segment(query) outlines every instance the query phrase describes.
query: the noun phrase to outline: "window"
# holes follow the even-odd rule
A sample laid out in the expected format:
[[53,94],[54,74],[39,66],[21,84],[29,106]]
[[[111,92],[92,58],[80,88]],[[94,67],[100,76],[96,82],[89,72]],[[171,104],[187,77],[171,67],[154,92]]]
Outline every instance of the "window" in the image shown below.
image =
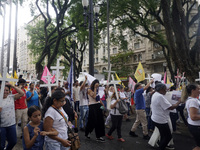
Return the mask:
[[98,58],[96,58],[96,63],[98,63]]
[[136,43],[134,43],[134,47],[135,49],[139,49],[140,47],[140,43],[138,42]]
[[158,72],[163,72],[163,64],[156,64],[158,65],[154,65],[154,72],[160,73]]
[[138,56],[138,60],[141,61],[142,61],[142,54],[139,54]]
[[155,48],[159,48],[161,46],[157,43],[153,43],[153,47]]
[[117,52],[117,48],[113,48],[113,54],[116,54]]
[[103,57],[103,63],[107,62],[106,61],[106,59],[104,55]]
[[105,54],[105,50],[106,50],[105,46],[103,46],[103,54]]
[[98,49],[96,49],[96,54],[98,54]]
[[137,55],[134,55],[134,62],[137,62],[138,61],[137,57],[138,59]]
[[106,71],[106,69],[107,68],[103,67],[102,72]]

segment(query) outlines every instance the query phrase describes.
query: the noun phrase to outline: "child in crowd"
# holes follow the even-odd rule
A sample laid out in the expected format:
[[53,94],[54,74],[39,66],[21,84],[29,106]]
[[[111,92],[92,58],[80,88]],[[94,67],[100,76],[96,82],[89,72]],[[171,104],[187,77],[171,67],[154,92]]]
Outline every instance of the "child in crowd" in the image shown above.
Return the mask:
[[30,107],[29,106],[28,113],[28,117],[30,121],[24,128],[23,133],[23,146],[24,150],[43,150],[44,140],[44,136],[47,135],[58,135],[58,132],[54,129],[50,132],[43,131],[43,122],[41,120],[41,111],[39,107],[34,105]]

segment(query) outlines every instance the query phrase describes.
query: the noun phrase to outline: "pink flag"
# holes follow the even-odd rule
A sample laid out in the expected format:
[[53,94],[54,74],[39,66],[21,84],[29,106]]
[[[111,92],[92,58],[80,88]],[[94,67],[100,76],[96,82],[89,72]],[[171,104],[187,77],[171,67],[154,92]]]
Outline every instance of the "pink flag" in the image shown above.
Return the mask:
[[51,79],[51,82],[54,83],[55,81],[55,73]]
[[129,81],[128,86],[130,90],[131,88],[131,92],[134,93],[134,88],[136,83],[134,81],[131,77],[129,77]]
[[45,66],[41,79],[43,81],[47,84],[48,82],[46,78],[44,77],[48,75],[51,76],[51,75],[47,67],[48,66]]
[[165,72],[164,77],[164,84],[166,84],[166,83],[167,79],[166,81],[167,77],[167,72]]

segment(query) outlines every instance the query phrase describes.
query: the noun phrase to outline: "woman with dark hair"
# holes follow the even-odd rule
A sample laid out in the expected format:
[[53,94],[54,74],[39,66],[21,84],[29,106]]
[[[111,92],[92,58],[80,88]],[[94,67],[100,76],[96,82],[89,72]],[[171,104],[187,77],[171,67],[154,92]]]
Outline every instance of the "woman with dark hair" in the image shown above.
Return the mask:
[[98,94],[99,82],[97,79],[93,81],[90,87],[90,89],[88,89],[89,107],[89,111],[88,122],[86,126],[85,132],[85,136],[90,140],[89,133],[91,133],[95,128],[96,140],[100,142],[105,142],[105,139],[101,136],[105,136],[105,131],[104,122],[103,113],[101,107],[102,109],[103,104],[100,99],[100,96]]
[[[1,104],[0,111],[1,112],[0,115],[1,120],[0,125],[0,133],[1,145],[0,149],[3,150],[4,150],[6,142],[7,140],[7,144],[6,149],[12,149],[15,145],[17,143],[16,126],[15,112],[15,108],[14,101],[24,95],[24,93],[20,88],[16,87],[9,83],[6,83],[4,91],[3,99]],[[17,94],[13,95],[14,94],[10,94],[10,88],[12,88],[17,91]],[[0,87],[1,89],[1,85]]]
[[70,147],[71,146],[70,141],[66,140],[68,139],[68,133],[67,135],[68,128],[67,130],[67,125],[66,121],[68,121],[68,117],[62,107],[65,103],[65,94],[61,91],[59,90],[52,93],[52,97],[48,97],[50,98],[46,101],[46,103],[44,107],[45,111],[47,109],[46,113],[44,110],[45,115],[44,118],[44,130],[48,132],[52,131],[52,129],[53,129],[57,130],[59,134],[56,136],[45,136],[45,149],[48,150],[68,150]]
[[28,108],[31,106],[36,105],[34,106],[39,106],[39,98],[38,94],[36,90],[34,90],[34,83],[31,83],[29,84],[30,90],[26,92],[26,97],[27,97],[26,101],[27,99],[27,104]]
[[111,140],[115,138],[112,137],[112,133],[113,133],[115,129],[117,129],[118,141],[125,142],[125,141],[122,137],[121,132],[121,128],[122,124],[123,114],[120,114],[119,109],[118,111],[119,107],[119,104],[117,103],[121,100],[117,99],[116,94],[115,92],[114,92],[111,98],[111,106],[110,104],[111,112],[110,111],[111,116],[112,126],[106,135],[107,138]]
[[158,83],[155,88],[155,91],[157,91],[153,94],[151,104],[152,110],[152,114],[151,118],[155,126],[159,129],[160,135],[161,137],[159,146],[159,150],[163,150],[165,149],[172,138],[171,132],[168,124],[169,112],[177,107],[181,103],[180,100],[175,104],[170,104],[169,101],[163,96],[166,94],[167,88],[166,90],[166,85],[161,83]]
[[199,106],[200,108],[199,100],[196,98],[199,96],[200,92],[199,86],[196,84],[191,84],[186,87],[186,93],[184,93],[188,95],[188,97],[186,103],[186,108],[188,113],[188,117],[187,122],[188,120],[188,126],[189,130],[193,136],[195,140],[197,146],[192,150],[200,150],[200,111]]

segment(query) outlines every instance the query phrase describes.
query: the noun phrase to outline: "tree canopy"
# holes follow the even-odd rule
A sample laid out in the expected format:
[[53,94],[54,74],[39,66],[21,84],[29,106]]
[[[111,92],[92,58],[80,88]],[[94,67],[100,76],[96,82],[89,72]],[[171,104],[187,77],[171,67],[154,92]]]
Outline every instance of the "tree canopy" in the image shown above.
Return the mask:
[[198,4],[196,0],[133,0],[115,0],[110,3],[110,14],[111,20],[113,27],[116,27],[121,30],[126,30],[128,29],[134,33],[146,38],[147,38],[153,42],[159,44],[162,48],[165,57],[172,77],[173,78],[177,67],[181,72],[185,72],[186,77],[191,81],[197,78],[199,70],[199,53],[200,43],[198,38],[200,33],[199,22],[199,14],[200,10]]

